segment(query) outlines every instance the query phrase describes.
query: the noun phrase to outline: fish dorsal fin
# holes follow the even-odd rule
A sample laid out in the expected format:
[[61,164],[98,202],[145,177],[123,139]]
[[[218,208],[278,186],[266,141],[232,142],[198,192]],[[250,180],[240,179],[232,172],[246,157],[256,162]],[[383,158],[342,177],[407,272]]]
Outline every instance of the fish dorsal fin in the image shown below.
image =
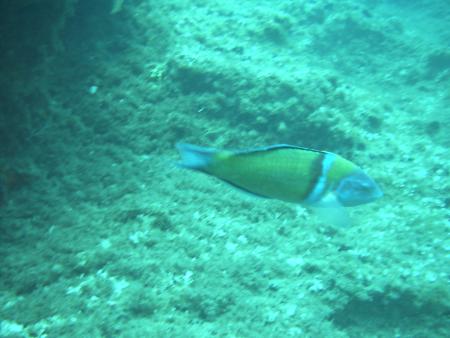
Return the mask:
[[260,147],[252,148],[244,150],[239,150],[234,152],[235,155],[243,155],[258,152],[262,152],[273,151],[283,149],[295,149],[314,152],[321,153],[325,154],[326,152],[314,149],[303,147],[293,145],[285,144],[274,144],[276,145],[272,145],[264,147]]

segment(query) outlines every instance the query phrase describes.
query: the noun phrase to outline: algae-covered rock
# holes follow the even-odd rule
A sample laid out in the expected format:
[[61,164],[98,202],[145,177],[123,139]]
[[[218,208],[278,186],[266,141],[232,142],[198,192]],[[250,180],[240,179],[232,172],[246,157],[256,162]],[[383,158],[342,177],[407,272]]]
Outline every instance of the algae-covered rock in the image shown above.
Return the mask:
[[[446,337],[450,331],[448,281],[449,144],[450,102],[448,52],[450,6],[444,1],[363,1],[341,0],[293,1],[108,1],[9,0],[0,2],[0,71],[0,165],[31,176],[31,181],[0,169],[0,190],[8,192],[0,210],[0,335],[45,337]],[[379,183],[385,195],[377,202],[347,210],[354,224],[342,229],[317,216],[316,210],[289,203],[249,196],[210,177],[179,169],[175,143],[188,142],[214,148],[244,149],[284,143],[339,153],[359,165]],[[318,178],[326,168],[313,167],[306,178]]]

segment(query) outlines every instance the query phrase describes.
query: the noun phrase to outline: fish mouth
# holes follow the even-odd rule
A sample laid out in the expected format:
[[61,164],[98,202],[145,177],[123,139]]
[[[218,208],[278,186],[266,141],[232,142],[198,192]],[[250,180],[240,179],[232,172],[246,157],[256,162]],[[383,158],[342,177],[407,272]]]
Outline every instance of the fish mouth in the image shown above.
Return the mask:
[[384,196],[384,194],[380,187],[375,183],[374,184],[374,190],[372,195],[373,199],[374,200],[378,199]]

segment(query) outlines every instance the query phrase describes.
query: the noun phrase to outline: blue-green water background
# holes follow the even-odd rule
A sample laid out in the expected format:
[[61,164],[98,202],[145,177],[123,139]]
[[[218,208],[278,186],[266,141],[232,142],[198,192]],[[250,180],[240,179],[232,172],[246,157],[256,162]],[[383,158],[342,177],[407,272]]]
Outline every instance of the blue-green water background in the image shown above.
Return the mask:
[[[49,0],[0,1],[0,337],[450,337],[449,243],[450,10],[449,1],[325,0],[317,1]],[[303,207],[277,201],[250,198],[209,177],[175,168],[177,155],[173,145],[179,141],[225,148],[244,148],[280,143],[288,143],[336,152],[359,164],[384,188],[384,199],[350,210],[354,225],[346,229],[334,228]]]

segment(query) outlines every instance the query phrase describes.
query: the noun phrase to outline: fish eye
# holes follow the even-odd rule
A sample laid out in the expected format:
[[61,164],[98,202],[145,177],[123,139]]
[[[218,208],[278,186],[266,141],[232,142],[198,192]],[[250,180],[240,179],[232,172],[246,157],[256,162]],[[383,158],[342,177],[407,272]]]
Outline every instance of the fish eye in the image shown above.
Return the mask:
[[367,182],[360,182],[360,188],[362,188],[364,190],[370,190],[371,188],[371,184],[370,184]]

